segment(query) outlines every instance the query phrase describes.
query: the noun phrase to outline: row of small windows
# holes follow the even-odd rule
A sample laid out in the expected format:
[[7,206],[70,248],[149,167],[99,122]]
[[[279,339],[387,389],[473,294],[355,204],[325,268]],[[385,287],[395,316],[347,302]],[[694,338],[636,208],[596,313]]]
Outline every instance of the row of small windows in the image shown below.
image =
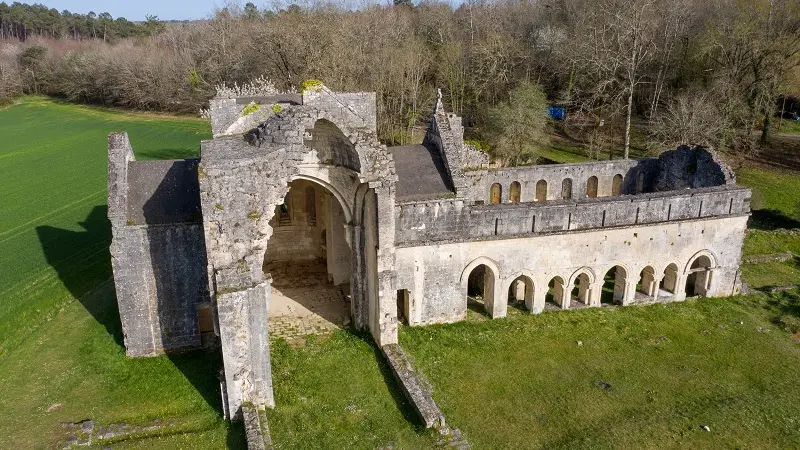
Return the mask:
[[[510,183],[509,196],[509,203],[517,203],[521,202],[522,193],[521,184],[517,181]],[[539,180],[536,184],[534,201],[547,201],[548,187],[546,180]],[[573,182],[571,178],[565,178],[562,182],[560,194],[560,199],[568,200],[573,198]],[[498,183],[493,183],[490,189],[490,204],[498,204],[502,203],[502,185]],[[598,197],[598,187],[599,181],[597,176],[591,176],[587,181],[586,196],[590,198]],[[622,191],[623,177],[620,173],[612,178],[611,192],[610,196],[616,196],[621,195]],[[636,190],[637,193],[642,193],[644,184],[644,174],[640,173],[637,177]]]

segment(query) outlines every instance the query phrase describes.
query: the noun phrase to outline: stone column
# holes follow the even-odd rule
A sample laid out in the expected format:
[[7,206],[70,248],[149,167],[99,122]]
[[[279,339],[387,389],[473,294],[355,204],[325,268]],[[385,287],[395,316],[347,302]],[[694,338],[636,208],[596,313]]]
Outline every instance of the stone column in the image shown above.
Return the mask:
[[334,285],[338,285],[350,282],[350,276],[352,268],[351,253],[346,240],[346,225],[343,211],[337,199],[330,197],[329,206],[329,224],[327,232],[327,257],[328,273],[332,276]]
[[504,294],[502,287],[503,283],[499,280],[493,270],[490,269],[485,271],[484,280],[484,301],[486,309],[491,318],[499,318],[506,317],[507,313],[507,307],[508,303],[507,298],[507,292]]
[[636,289],[637,285],[637,281],[638,280],[634,279],[626,282],[626,286],[625,293],[624,297],[622,301],[622,305],[625,306],[630,305],[635,299]]
[[386,185],[374,183],[370,183],[371,188],[375,184],[374,188],[376,205],[378,242],[377,257],[378,318],[377,322],[378,330],[372,330],[379,346],[398,343],[398,326],[395,281],[396,276],[395,269],[395,249],[394,245],[395,235],[394,210],[395,204],[395,190],[393,185]]
[[225,395],[227,399],[228,416],[232,419],[240,420],[242,403],[249,402],[259,406],[274,407],[274,402],[268,334],[267,306],[271,291],[270,280],[251,288],[229,293],[217,294],[217,310],[225,374]]
[[603,281],[601,281],[589,285],[589,286],[587,295],[588,299],[587,306],[600,307],[601,305],[601,298],[603,285]]
[[532,305],[528,305],[526,301],[526,305],[532,314],[536,314],[540,313],[544,310],[546,301],[546,297],[548,290],[548,284],[539,284],[539,288],[534,290],[534,294],[532,297]]

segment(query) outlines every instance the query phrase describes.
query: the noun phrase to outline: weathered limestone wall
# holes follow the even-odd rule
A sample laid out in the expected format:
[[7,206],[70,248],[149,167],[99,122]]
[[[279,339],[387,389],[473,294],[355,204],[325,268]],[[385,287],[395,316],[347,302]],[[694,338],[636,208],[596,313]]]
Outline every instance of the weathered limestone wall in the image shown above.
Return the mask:
[[115,283],[126,349],[129,356],[147,356],[169,351],[201,346],[198,325],[197,305],[208,301],[207,283],[205,267],[203,229],[201,224],[173,224],[167,225],[133,226],[114,227],[111,249]]
[[464,318],[466,311],[466,285],[470,272],[480,264],[485,264],[494,272],[494,301],[490,313],[494,317],[504,317],[509,288],[512,281],[521,275],[528,275],[533,282],[534,293],[528,308],[535,312],[543,311],[548,282],[555,276],[561,276],[570,290],[579,272],[588,274],[590,279],[589,304],[598,305],[604,274],[617,264],[625,268],[628,300],[633,296],[641,270],[652,265],[656,284],[660,282],[668,265],[672,262],[679,267],[675,301],[685,298],[683,290],[691,263],[700,254],[708,254],[715,263],[707,296],[727,296],[737,291],[739,265],[747,218],[746,214],[732,216],[583,231],[572,231],[509,239],[497,239],[471,242],[467,241],[396,248],[397,289],[408,289],[410,294],[408,317],[411,324],[424,324],[456,321]]
[[[347,96],[331,95],[325,87],[304,93],[303,106],[294,106],[274,116],[243,137],[228,137],[202,142],[202,164],[199,170],[200,190],[208,258],[210,288],[217,296],[220,334],[222,338],[229,413],[236,416],[244,401],[271,404],[271,380],[268,376],[269,349],[263,343],[267,338],[266,302],[269,298],[271,277],[263,273],[262,266],[274,231],[270,223],[288,191],[290,182],[297,180],[313,181],[327,189],[341,205],[348,227],[349,240],[355,248],[353,255],[364,251],[357,236],[363,234],[364,222],[355,219],[363,212],[355,207],[356,190],[365,185],[389,192],[378,199],[378,214],[382,212],[392,221],[395,198],[391,194],[396,177],[391,156],[374,136],[374,117],[370,119],[367,104],[374,110],[374,94]],[[396,326],[376,329],[369,325],[397,322],[390,312],[378,314],[378,300],[372,295],[359,289],[364,283],[358,271],[353,270],[353,316],[357,326],[370,328],[380,343],[396,342]],[[313,147],[322,141],[330,143],[331,130],[327,123],[339,130],[338,140],[350,145],[337,146],[336,152],[348,154],[335,156],[330,162],[344,161],[357,162],[357,169],[327,164],[319,159],[326,149]],[[377,294],[386,293],[393,300],[394,269],[388,258],[377,258],[377,275],[370,285],[380,284]],[[394,229],[380,230],[378,240],[393,259]],[[249,326],[243,326],[235,314],[225,312],[256,308],[265,310],[263,315],[250,314]],[[313,136],[324,127],[324,136]]]
[[[155,355],[162,352],[199,346],[201,342],[198,327],[197,304],[208,303],[204,233],[199,215],[193,212],[191,199],[177,206],[170,196],[180,191],[193,176],[191,170],[197,166],[191,161],[136,162],[126,133],[112,133],[109,137],[109,218],[112,224],[111,254],[117,298],[127,354],[131,356]],[[135,176],[128,176],[135,164]]]
[[659,157],[634,160],[622,160],[475,170],[469,170],[463,173],[467,180],[466,187],[458,192],[458,196],[474,202],[490,203],[492,185],[499,184],[501,188],[501,203],[511,202],[511,183],[517,182],[521,184],[520,202],[532,202],[537,200],[537,182],[546,181],[546,200],[562,200],[562,183],[567,179],[571,181],[571,199],[589,198],[589,181],[592,176],[597,178],[597,197],[613,196],[614,176],[622,176],[619,195],[633,195],[643,193],[703,188],[728,185],[735,185],[735,178],[732,171],[712,152],[699,147],[682,146],[675,150],[663,152]]
[[350,124],[351,126],[364,127],[373,132],[377,132],[376,96],[375,92],[364,92],[348,93],[334,92],[324,86],[316,86],[305,90],[302,94],[303,100],[303,105],[314,107],[326,111],[333,122]]
[[642,195],[528,203],[493,205],[470,205],[459,199],[422,202],[401,203],[395,207],[396,233],[396,243],[399,247],[446,241],[468,241],[478,239],[490,239],[499,236],[516,236],[547,232],[626,226],[736,214],[748,214],[751,193],[747,188],[725,186],[712,188],[646,194]]

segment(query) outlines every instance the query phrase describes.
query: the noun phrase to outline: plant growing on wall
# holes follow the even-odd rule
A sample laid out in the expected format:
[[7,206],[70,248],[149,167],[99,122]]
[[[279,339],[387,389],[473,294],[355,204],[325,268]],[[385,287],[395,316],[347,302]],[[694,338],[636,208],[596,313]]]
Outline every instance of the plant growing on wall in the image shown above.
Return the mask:
[[245,107],[242,111],[241,115],[244,117],[248,115],[252,114],[260,110],[260,105],[259,105],[254,102],[252,102],[246,106]]
[[325,84],[321,81],[316,79],[310,79],[303,82],[302,88],[301,92],[305,92],[309,90],[319,91],[318,90]]

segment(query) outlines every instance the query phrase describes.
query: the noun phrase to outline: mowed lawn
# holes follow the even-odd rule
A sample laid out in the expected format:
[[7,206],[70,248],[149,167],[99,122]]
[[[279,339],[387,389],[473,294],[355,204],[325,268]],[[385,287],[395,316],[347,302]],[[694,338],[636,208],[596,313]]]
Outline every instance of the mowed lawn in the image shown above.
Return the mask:
[[[415,357],[417,366],[435,387],[434,397],[452,426],[459,427],[475,449],[682,448],[800,448],[800,382],[800,346],[782,329],[786,324],[774,325],[781,313],[766,309],[766,296],[694,300],[679,304],[542,313],[536,316],[516,315],[499,320],[403,329],[400,343]],[[798,292],[784,295],[783,306],[796,316],[800,307]]]

